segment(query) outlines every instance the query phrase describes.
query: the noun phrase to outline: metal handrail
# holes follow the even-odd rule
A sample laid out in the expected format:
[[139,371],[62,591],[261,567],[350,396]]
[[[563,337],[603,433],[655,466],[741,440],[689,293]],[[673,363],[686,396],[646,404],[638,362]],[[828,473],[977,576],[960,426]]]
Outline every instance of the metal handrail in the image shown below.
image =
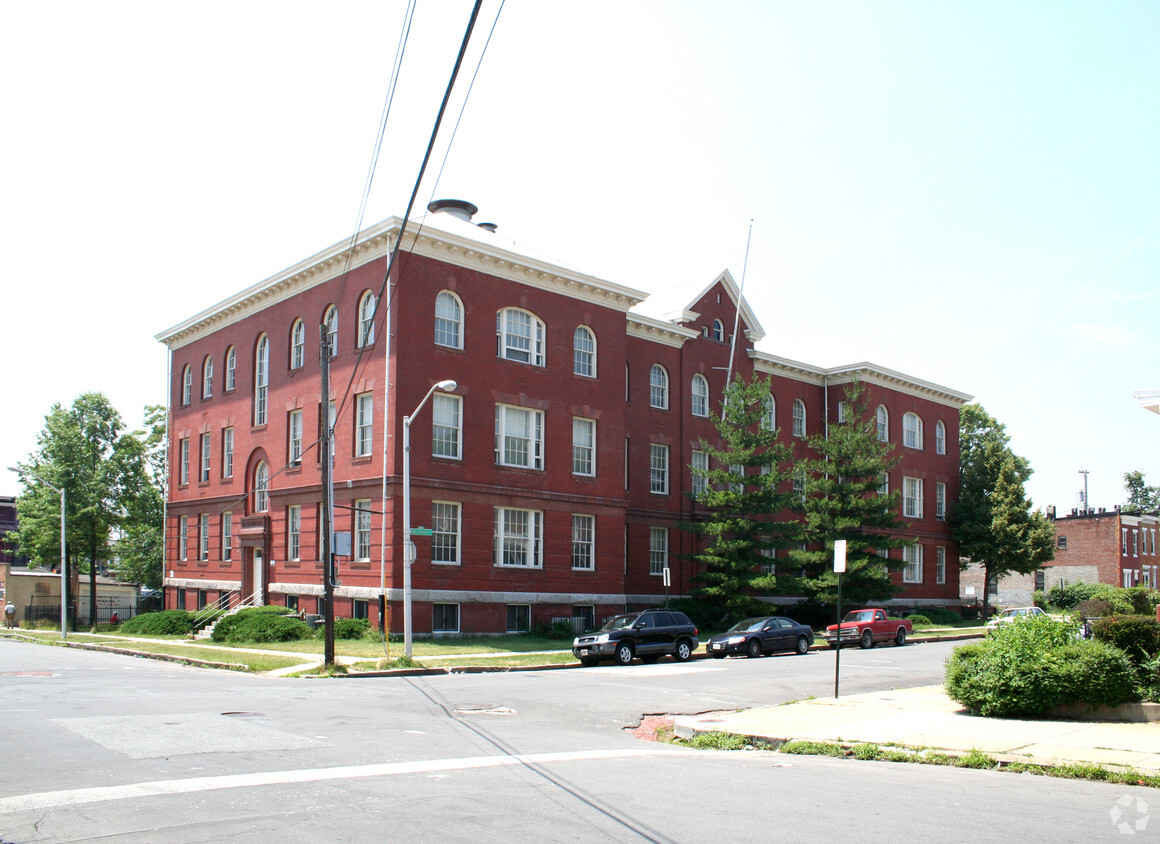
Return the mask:
[[[210,622],[225,610],[230,609],[230,600],[237,594],[237,590],[230,590],[221,594],[218,600],[205,606],[194,615],[193,622],[193,627],[195,631]],[[252,601],[255,596],[251,595],[246,601],[240,602],[238,609],[245,605],[247,601]]]

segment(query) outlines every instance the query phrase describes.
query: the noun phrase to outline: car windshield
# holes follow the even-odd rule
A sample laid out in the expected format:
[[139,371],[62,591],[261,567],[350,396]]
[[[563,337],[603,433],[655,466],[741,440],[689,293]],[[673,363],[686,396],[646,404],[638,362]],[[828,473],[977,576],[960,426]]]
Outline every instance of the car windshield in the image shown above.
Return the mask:
[[754,631],[759,630],[763,627],[767,620],[766,618],[750,618],[737,623],[726,631],[732,633]]
[[639,614],[628,614],[614,617],[605,623],[600,629],[602,631],[610,631],[630,628],[639,617]]
[[855,611],[848,613],[843,622],[865,622],[872,621],[874,616],[873,611]]

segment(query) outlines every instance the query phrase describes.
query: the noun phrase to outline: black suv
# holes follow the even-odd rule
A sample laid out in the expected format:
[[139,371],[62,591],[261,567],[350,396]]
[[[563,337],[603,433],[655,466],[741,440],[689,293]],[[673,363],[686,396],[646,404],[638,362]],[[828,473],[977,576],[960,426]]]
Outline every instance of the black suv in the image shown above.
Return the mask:
[[590,666],[609,659],[621,665],[629,665],[636,655],[645,662],[654,662],[664,655],[671,655],[679,662],[688,661],[699,644],[697,628],[684,613],[670,610],[651,609],[619,615],[609,620],[597,632],[576,637],[571,650],[583,665]]

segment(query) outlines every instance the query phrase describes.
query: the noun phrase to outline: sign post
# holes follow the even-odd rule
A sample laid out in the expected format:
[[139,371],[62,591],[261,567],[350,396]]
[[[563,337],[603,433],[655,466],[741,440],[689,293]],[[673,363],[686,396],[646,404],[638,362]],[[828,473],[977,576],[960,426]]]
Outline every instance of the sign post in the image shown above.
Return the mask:
[[842,641],[841,585],[842,575],[846,569],[846,562],[847,540],[835,540],[834,547],[834,570],[837,580],[837,592],[836,611],[837,635],[835,641],[835,667],[834,696],[836,700],[839,696],[840,657]]

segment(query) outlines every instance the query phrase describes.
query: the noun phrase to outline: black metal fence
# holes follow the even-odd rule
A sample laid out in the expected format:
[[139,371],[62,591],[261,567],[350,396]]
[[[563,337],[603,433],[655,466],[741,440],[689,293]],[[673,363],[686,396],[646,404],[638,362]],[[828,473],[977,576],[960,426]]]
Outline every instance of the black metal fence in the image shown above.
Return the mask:
[[[136,608],[131,604],[98,605],[96,624],[112,624],[116,615],[116,623],[124,622],[136,614]],[[31,605],[24,608],[24,621],[33,624],[40,621],[50,620],[60,622],[60,605]],[[76,606],[69,606],[68,621],[73,626],[79,623],[88,624],[87,606],[84,616],[78,620]]]

